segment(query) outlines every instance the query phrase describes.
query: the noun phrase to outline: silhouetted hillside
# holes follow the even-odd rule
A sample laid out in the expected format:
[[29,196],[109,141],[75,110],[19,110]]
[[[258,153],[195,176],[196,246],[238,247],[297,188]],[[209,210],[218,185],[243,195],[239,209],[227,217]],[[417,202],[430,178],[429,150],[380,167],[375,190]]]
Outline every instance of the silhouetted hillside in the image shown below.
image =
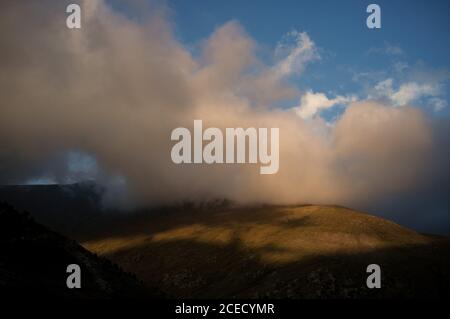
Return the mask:
[[[98,257],[85,249],[72,240],[66,238],[37,223],[26,213],[18,212],[12,206],[0,202],[0,291],[2,295],[24,297],[29,296],[37,298],[47,296],[63,298],[100,298],[121,297],[130,298],[156,296],[162,296],[154,292],[149,292],[133,275],[125,273],[116,265],[104,258]],[[81,268],[81,289],[68,289],[65,282],[68,275],[65,270],[69,264],[78,264]]]

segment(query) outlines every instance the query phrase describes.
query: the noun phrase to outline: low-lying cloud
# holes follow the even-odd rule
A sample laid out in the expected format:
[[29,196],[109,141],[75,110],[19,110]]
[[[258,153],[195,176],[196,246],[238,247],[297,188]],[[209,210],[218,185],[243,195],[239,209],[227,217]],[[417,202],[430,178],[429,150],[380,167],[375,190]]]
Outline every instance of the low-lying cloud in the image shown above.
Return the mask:
[[[268,66],[255,54],[257,45],[236,21],[229,22],[215,30],[204,42],[199,56],[195,56],[174,37],[169,24],[158,9],[150,12],[148,17],[137,22],[114,11],[102,1],[82,1],[83,15],[82,30],[70,30],[65,27],[65,1],[2,1],[0,5],[0,86],[2,101],[0,109],[0,183],[17,183],[62,166],[58,154],[75,150],[93,155],[105,176],[123,176],[132,200],[139,205],[162,204],[186,200],[205,200],[213,198],[227,198],[241,203],[257,202],[287,204],[300,203],[337,204],[368,209],[377,208],[393,198],[429,200],[440,207],[437,223],[448,222],[450,204],[430,190],[439,183],[449,189],[448,157],[449,141],[441,136],[449,131],[440,123],[439,128],[418,109],[406,106],[394,107],[370,101],[352,102],[339,119],[331,126],[319,117],[306,121],[296,114],[298,108],[276,108],[277,102],[299,97],[299,90],[289,84],[286,78],[292,71],[307,77],[306,64],[317,57],[314,44],[306,33],[294,33],[298,41],[292,52]],[[261,176],[254,165],[176,165],[171,160],[171,131],[177,127],[191,127],[194,119],[201,119],[207,127],[280,127],[280,167],[278,174]],[[408,211],[413,205],[392,203],[391,209],[407,220],[414,212]],[[431,210],[422,214],[434,214]]]

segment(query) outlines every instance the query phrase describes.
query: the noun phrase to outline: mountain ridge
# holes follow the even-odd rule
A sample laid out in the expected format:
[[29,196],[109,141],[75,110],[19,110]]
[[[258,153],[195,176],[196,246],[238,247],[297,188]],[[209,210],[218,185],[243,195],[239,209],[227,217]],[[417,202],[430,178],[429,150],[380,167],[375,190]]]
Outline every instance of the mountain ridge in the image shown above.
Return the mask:
[[[145,282],[160,287],[168,296],[190,298],[350,298],[396,298],[449,297],[450,275],[450,238],[423,235],[384,219],[336,206],[305,205],[292,207],[270,206],[227,208],[210,211],[171,212],[168,217],[144,215],[128,222],[122,221],[119,229],[109,228],[110,233],[82,242],[83,246],[118,263],[125,269],[134,273]],[[368,289],[366,285],[367,274],[366,269],[369,264],[380,264],[383,273],[382,289]]]
[[[182,205],[143,209],[127,213],[109,212],[99,209],[100,205],[89,192],[72,192],[66,202],[66,193],[56,185],[41,197],[34,194],[29,202],[24,189],[20,187],[17,193],[6,192],[10,197],[31,207],[36,202],[36,210],[31,212],[36,220],[78,241],[86,249],[117,264],[127,272],[134,274],[149,288],[156,287],[166,296],[177,298],[432,298],[450,298],[450,237],[422,234],[385,219],[337,205],[251,205],[243,206],[224,201],[208,203],[186,203]],[[367,274],[366,269],[369,264],[379,264],[382,271],[382,289],[368,289],[366,285]],[[81,197],[81,206],[71,206]],[[0,187],[0,201],[5,193]],[[78,189],[76,185],[68,188]]]

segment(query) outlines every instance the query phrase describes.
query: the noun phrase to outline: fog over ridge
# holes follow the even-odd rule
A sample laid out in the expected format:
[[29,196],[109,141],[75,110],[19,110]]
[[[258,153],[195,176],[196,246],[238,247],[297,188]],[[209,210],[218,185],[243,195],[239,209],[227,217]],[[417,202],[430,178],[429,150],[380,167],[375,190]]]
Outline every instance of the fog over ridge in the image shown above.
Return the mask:
[[[305,120],[292,108],[277,107],[279,101],[296,97],[301,89],[292,86],[287,79],[290,72],[298,72],[305,77],[309,76],[304,64],[316,57],[313,41],[304,33],[299,35],[299,47],[273,65],[267,65],[256,54],[256,43],[236,21],[231,21],[212,31],[202,46],[201,54],[197,57],[176,39],[163,11],[155,9],[139,22],[116,12],[102,1],[83,1],[83,24],[81,30],[70,30],[65,27],[65,6],[70,2],[45,0],[38,3],[26,1],[1,1],[0,6],[0,87],[2,99],[0,110],[0,184],[18,183],[44,174],[64,176],[67,171],[67,157],[60,155],[70,151],[86,152],[95,158],[99,169],[93,176],[107,187],[117,175],[126,182],[127,195],[134,205],[158,205],[188,200],[199,201],[223,197],[241,203],[295,204],[300,203],[337,204],[376,212],[383,209],[385,215],[410,224],[445,233],[450,231],[449,119],[431,119],[419,109],[411,106],[394,106],[371,100],[352,101],[340,118],[331,126],[319,117]],[[194,119],[202,119],[205,127],[280,127],[280,169],[275,175],[259,175],[259,165],[176,165],[171,161],[170,152],[174,142],[170,140],[171,131],[178,126],[192,129]]]

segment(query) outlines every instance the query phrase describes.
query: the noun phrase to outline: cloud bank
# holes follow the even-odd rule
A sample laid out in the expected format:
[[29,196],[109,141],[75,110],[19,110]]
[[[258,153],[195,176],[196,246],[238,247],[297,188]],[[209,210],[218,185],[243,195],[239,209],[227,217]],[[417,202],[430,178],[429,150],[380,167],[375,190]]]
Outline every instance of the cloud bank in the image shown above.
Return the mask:
[[[143,20],[136,21],[113,11],[103,1],[82,1],[83,17],[81,30],[70,30],[65,27],[65,1],[2,1],[0,5],[0,86],[2,101],[0,109],[0,183],[17,183],[46,172],[64,174],[67,170],[64,153],[76,150],[94,157],[101,172],[97,176],[100,183],[108,184],[108,176],[120,176],[125,181],[129,197],[136,205],[156,205],[188,200],[205,200],[215,198],[226,198],[243,203],[259,202],[283,204],[306,203],[346,205],[359,208],[374,209],[394,198],[407,198],[421,196],[425,204],[427,198],[439,207],[440,215],[427,216],[428,220],[449,221],[449,204],[431,190],[438,182],[448,187],[448,139],[443,138],[448,126],[440,124],[439,128],[418,109],[406,106],[394,107],[370,101],[351,102],[349,98],[338,96],[334,100],[310,91],[301,101],[300,111],[307,115],[315,114],[319,108],[344,102],[351,103],[332,127],[319,117],[309,122],[297,115],[298,108],[278,108],[276,102],[299,97],[299,91],[286,80],[291,73],[307,76],[306,64],[318,58],[314,43],[306,33],[295,33],[296,44],[291,48],[279,47],[283,54],[273,65],[267,65],[256,56],[256,44],[237,22],[230,22],[218,28],[204,41],[200,55],[196,58],[174,37],[170,25],[159,10],[153,10]],[[177,127],[192,128],[193,119],[202,119],[205,127],[280,127],[280,169],[276,175],[260,175],[257,165],[175,165],[170,158],[171,147],[170,132]],[[394,93],[400,101],[407,103],[407,97],[418,93],[415,87],[409,87]],[[409,216],[408,205],[396,204],[390,207],[401,216]]]

